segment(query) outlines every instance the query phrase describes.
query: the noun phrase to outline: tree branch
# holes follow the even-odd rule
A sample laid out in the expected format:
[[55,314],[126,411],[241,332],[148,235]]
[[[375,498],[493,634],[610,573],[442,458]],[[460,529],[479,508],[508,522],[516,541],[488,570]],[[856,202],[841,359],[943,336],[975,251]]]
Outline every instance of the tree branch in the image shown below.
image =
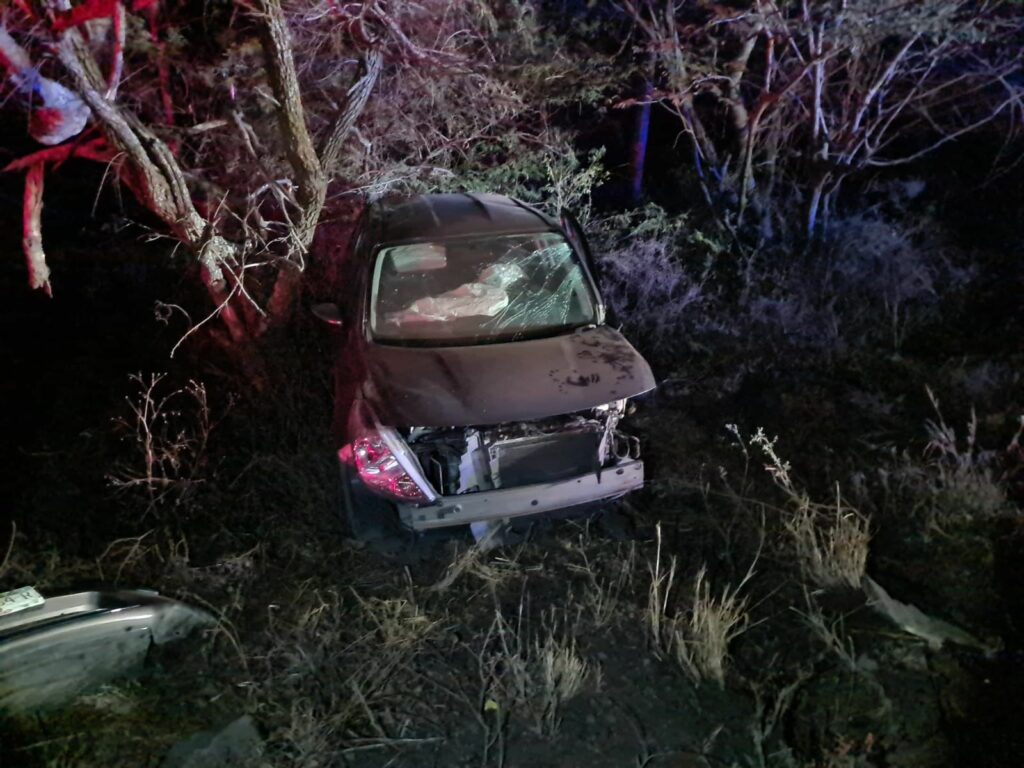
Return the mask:
[[287,157],[295,176],[297,199],[303,210],[296,235],[303,248],[310,242],[326,196],[326,178],[306,124],[290,35],[281,5],[279,0],[257,0],[256,4],[264,17],[263,46],[269,80],[275,97],[280,105],[279,120]]
[[32,289],[41,289],[52,298],[52,288],[49,280],[50,272],[46,262],[42,244],[41,217],[43,203],[44,163],[36,162],[28,168],[25,180],[23,206],[23,234],[22,243],[28,271],[29,285]]
[[329,174],[338,161],[344,141],[364,109],[383,67],[383,57],[379,51],[372,51],[364,59],[364,75],[349,89],[344,106],[336,118],[324,142],[320,155],[323,169]]

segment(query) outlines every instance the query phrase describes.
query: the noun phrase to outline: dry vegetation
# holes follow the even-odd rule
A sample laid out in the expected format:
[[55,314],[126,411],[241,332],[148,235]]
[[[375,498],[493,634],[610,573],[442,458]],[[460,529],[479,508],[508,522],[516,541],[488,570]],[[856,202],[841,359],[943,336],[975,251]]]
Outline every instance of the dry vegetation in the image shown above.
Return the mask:
[[[0,748],[29,766],[153,765],[183,738],[246,713],[259,726],[263,766],[755,765],[773,767],[972,764],[976,743],[991,745],[993,763],[1018,754],[1019,669],[971,649],[936,648],[878,616],[860,589],[866,572],[915,609],[1018,644],[1023,607],[1001,583],[1020,553],[1024,465],[1019,325],[978,332],[970,302],[1006,289],[981,281],[979,261],[940,209],[934,168],[875,178],[873,172],[991,124],[1011,146],[1019,103],[1019,47],[1007,4],[943,0],[886,6],[877,24],[865,2],[739,5],[625,2],[601,8],[600,22],[566,32],[531,3],[259,2],[262,15],[227,15],[229,4],[205,3],[226,42],[222,57],[203,51],[173,126],[158,121],[157,63],[184,68],[192,52],[185,31],[174,26],[158,47],[131,48],[117,111],[142,115],[177,147],[180,179],[211,227],[157,210],[172,235],[192,245],[212,233],[232,244],[214,259],[231,274],[225,293],[158,307],[178,322],[167,351],[204,316],[211,321],[188,339],[242,344],[246,328],[263,341],[262,388],[244,371],[226,375],[211,348],[167,374],[108,377],[92,388],[128,391],[112,414],[64,381],[44,413],[65,393],[85,417],[47,425],[15,457],[32,471],[0,548],[0,590],[27,583],[49,592],[86,584],[153,588],[212,610],[219,623],[176,654],[157,655],[145,674],[85,697],[65,711],[4,724]],[[609,306],[665,382],[631,417],[644,445],[650,483],[617,510],[625,524],[579,521],[537,526],[514,542],[423,539],[389,559],[342,538],[330,436],[329,344],[301,317],[264,315],[305,267],[307,299],[329,290],[331,263],[306,246],[324,174],[338,177],[329,194],[343,231],[358,200],[392,191],[493,190],[580,211],[594,237]],[[656,203],[612,213],[590,196],[615,168],[600,152],[574,152],[581,119],[608,126],[610,104],[632,108],[633,76],[652,79],[652,99],[672,112],[671,134],[690,155],[661,171]],[[295,74],[304,89],[306,134],[352,139],[296,166],[277,127],[283,95],[269,80],[255,32],[266,16],[289,23],[296,44]],[[32,27],[26,45],[40,51],[50,43],[48,27]],[[381,98],[342,100],[360,82]],[[147,325],[137,350],[155,343]]]
[[[897,710],[899,693],[881,670],[914,640],[892,640],[893,630],[835,608],[822,588],[858,588],[873,541],[865,518],[841,500],[818,505],[794,485],[793,470],[762,430],[743,443],[765,456],[768,474],[724,470],[737,455],[728,442],[717,456],[724,468],[698,492],[662,490],[657,473],[630,541],[615,541],[585,522],[564,523],[518,544],[465,545],[453,540],[411,554],[404,564],[360,550],[340,538],[318,494],[291,497],[283,507],[263,496],[264,466],[290,487],[317,478],[315,445],[291,454],[298,410],[259,428],[259,450],[230,475],[208,470],[192,493],[177,504],[149,511],[149,495],[119,495],[118,508],[153,523],[154,531],[112,542],[94,559],[73,559],[55,548],[48,554],[20,533],[5,561],[3,583],[35,583],[43,589],[81,579],[151,587],[207,607],[220,618],[218,627],[190,645],[190,661],[150,674],[143,685],[126,680],[74,705],[78,726],[44,719],[66,739],[50,743],[34,725],[18,723],[17,754],[51,763],[114,764],[152,759],[194,729],[247,712],[259,723],[265,765],[514,764],[546,755],[570,761],[586,739],[597,738],[605,755],[587,761],[610,765],[679,753],[757,765],[797,765],[795,754],[840,766],[865,752],[866,732],[853,731],[815,751],[806,741],[785,745],[780,723],[805,717],[818,680],[837,674],[879,701],[883,720]],[[253,535],[219,533],[212,549],[193,533],[219,507],[223,482],[241,503],[235,515],[263,517]],[[242,403],[222,421],[230,443],[239,440],[252,419]],[[915,465],[946,483],[931,448]],[[648,423],[650,445],[672,445],[676,438]],[[907,748],[906,737],[887,732],[872,737],[897,750]],[[126,727],[143,721],[145,727],[130,749],[123,747]],[[739,717],[749,726],[726,733],[723,723]],[[746,478],[738,490],[723,479],[738,472]],[[682,731],[672,725],[675,716],[693,719]],[[149,412],[130,404],[128,420]],[[190,514],[161,514],[184,505]],[[663,422],[668,409],[648,414]]]

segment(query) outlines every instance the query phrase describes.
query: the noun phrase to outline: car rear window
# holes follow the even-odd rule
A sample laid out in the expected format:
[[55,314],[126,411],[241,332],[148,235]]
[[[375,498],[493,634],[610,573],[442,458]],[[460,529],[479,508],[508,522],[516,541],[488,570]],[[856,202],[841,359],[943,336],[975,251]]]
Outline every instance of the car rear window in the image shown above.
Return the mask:
[[561,234],[553,232],[476,237],[384,247],[377,253],[372,280],[370,308],[370,328],[374,340],[444,345],[482,343],[549,334],[564,329],[596,322],[595,300],[588,279],[574,252]]

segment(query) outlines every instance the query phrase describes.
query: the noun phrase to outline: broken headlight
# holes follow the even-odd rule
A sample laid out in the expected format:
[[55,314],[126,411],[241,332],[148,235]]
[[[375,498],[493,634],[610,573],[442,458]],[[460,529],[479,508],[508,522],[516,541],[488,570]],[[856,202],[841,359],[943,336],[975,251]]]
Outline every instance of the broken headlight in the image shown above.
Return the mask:
[[355,463],[360,479],[369,490],[388,497],[395,501],[421,503],[430,500],[416,482],[403,467],[380,435],[373,430],[353,441],[352,449]]

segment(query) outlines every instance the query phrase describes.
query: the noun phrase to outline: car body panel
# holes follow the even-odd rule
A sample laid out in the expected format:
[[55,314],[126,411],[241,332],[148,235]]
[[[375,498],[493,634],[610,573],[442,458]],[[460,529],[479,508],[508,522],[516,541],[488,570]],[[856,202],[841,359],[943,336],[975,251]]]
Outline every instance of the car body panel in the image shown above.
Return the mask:
[[87,592],[51,597],[41,605],[0,617],[0,712],[24,712],[59,705],[107,681],[137,670],[144,660],[152,643],[161,644],[181,638],[197,627],[213,625],[215,621],[208,613],[148,591],[119,591],[115,592]]
[[382,422],[394,426],[463,426],[538,419],[577,411],[645,393],[656,386],[650,366],[618,331],[604,326],[582,329],[554,337],[507,343],[444,347],[408,347],[368,344],[366,360],[373,404]]
[[430,506],[398,505],[401,519],[407,527],[421,531],[487,521],[502,520],[550,512],[614,499],[643,486],[644,480],[643,462],[639,460],[627,460],[600,473],[593,473],[556,482],[507,488],[462,495],[442,497],[439,504]]

